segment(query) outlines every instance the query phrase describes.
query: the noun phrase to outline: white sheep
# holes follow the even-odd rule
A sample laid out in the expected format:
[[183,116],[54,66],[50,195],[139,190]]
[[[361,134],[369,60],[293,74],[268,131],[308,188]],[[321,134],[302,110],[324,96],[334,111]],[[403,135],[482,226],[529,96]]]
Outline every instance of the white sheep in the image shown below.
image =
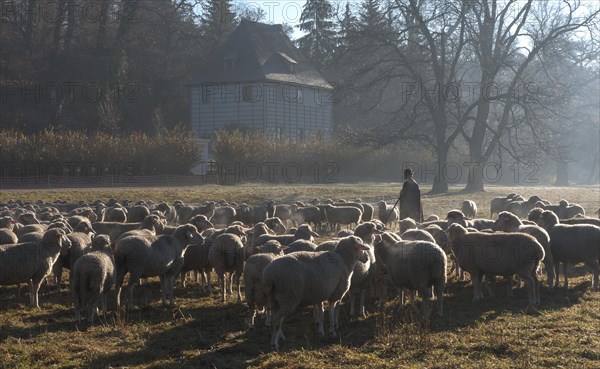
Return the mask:
[[540,221],[540,226],[544,228],[550,236],[550,246],[554,261],[554,267],[556,276],[555,287],[559,286],[559,262],[565,263],[563,268],[565,281],[564,287],[568,289],[567,264],[583,262],[592,269],[593,276],[592,285],[592,289],[599,289],[600,261],[600,227],[588,224],[568,225],[560,224],[558,217],[552,211],[545,211],[541,214]]
[[560,200],[559,205],[558,211],[558,215],[560,219],[567,219],[572,218],[579,214],[585,215],[585,211],[581,205],[575,204],[570,204],[565,200]]
[[397,208],[392,205],[385,204],[387,203],[383,200],[378,203],[378,219],[387,224],[393,224],[400,219],[398,206]]
[[539,305],[539,285],[536,274],[539,264],[544,259],[544,249],[534,237],[523,233],[484,233],[480,232],[470,233],[461,225],[456,223],[449,226],[447,230],[448,240],[454,256],[457,262],[462,269],[470,273],[473,285],[474,296],[473,301],[483,300],[482,279],[484,275],[490,277],[498,275],[508,277],[517,274],[524,280],[528,288],[529,306]]
[[509,212],[500,212],[497,219],[491,229],[495,231],[512,232],[520,232],[532,235],[540,244],[544,249],[545,255],[543,260],[548,277],[548,284],[549,288],[553,288],[555,277],[553,255],[550,246],[550,237],[544,228],[534,225],[524,225],[517,216]]
[[461,205],[461,209],[464,214],[468,217],[472,219],[476,217],[477,211],[477,206],[475,202],[471,200],[464,200]]
[[240,278],[243,271],[244,259],[244,248],[242,240],[238,235],[228,233],[224,233],[215,238],[208,253],[208,258],[212,266],[215,270],[219,278],[221,287],[222,297],[222,302],[226,302],[226,286],[225,273],[229,273],[229,289],[231,294],[234,277],[237,288],[238,303],[241,301],[241,293]]
[[389,279],[397,289],[403,288],[419,292],[425,302],[423,308],[426,312],[428,301],[431,295],[432,286],[438,303],[438,315],[443,316],[443,293],[446,282],[446,270],[447,260],[445,252],[433,242],[421,241],[407,241],[401,240],[389,233],[383,233],[381,241],[375,244],[375,251],[378,267],[387,273]]
[[30,282],[30,304],[35,307],[39,308],[39,301],[38,294],[41,283],[44,279],[51,271],[54,264],[62,251],[64,254],[63,243],[65,236],[65,232],[60,229],[53,229],[46,232],[40,242],[20,243],[0,246],[0,285],[9,285]]
[[[263,253],[252,255],[246,262],[243,269],[244,285],[245,298],[249,308],[249,316],[245,319],[246,323],[249,328],[253,327],[255,322],[255,318],[258,312],[265,310],[267,306],[267,297],[263,290],[262,281],[262,275],[264,270],[268,264],[283,253],[281,251],[277,253]],[[270,311],[267,311],[267,316],[266,325],[270,325]]]
[[91,247],[91,252],[84,255],[77,259],[73,267],[72,292],[75,303],[75,315],[78,322],[81,320],[81,311],[84,307],[88,307],[88,322],[92,324],[99,302],[102,306],[103,315],[106,319],[107,313],[107,295],[114,283],[115,275],[115,270],[113,252],[110,246],[110,240],[108,236],[104,235],[99,235],[94,238]]
[[273,332],[271,342],[272,348],[279,349],[279,339],[285,339],[282,332],[282,321],[300,306],[316,305],[318,309],[319,333],[324,335],[323,324],[323,301],[329,301],[330,334],[335,336],[335,327],[337,311],[336,307],[349,289],[353,269],[356,262],[366,262],[369,256],[363,251],[368,251],[369,247],[363,244],[359,237],[350,236],[339,241],[334,250],[319,253],[311,252],[297,252],[279,257],[268,264],[263,273],[263,288],[268,297],[268,301],[272,311]]
[[171,235],[148,238],[133,236],[122,239],[118,241],[115,248],[116,284],[117,306],[120,306],[120,294],[125,274],[130,273],[129,282],[127,288],[127,308],[132,307],[133,288],[140,278],[159,276],[162,290],[162,303],[166,305],[166,294],[170,295],[170,304],[174,306],[174,297],[173,293],[174,281],[183,264],[183,258],[185,250],[189,244],[201,236],[193,224],[180,225]]

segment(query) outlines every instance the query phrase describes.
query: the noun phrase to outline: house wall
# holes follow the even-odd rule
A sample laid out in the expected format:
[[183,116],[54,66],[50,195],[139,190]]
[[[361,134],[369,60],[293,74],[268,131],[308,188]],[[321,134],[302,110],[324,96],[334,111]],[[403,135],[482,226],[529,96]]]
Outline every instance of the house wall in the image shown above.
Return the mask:
[[332,114],[331,93],[325,90],[289,84],[281,84],[263,82],[250,84],[235,83],[221,84],[208,84],[190,87],[190,119],[192,130],[202,137],[209,137],[216,129],[224,129],[236,126],[265,131],[273,138],[309,139],[320,133],[326,139],[331,138],[332,124]]

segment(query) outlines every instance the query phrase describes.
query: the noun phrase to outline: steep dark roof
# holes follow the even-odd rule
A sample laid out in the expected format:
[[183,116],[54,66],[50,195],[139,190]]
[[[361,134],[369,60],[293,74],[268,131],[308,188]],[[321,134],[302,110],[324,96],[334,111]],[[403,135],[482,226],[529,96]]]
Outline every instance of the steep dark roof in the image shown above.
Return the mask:
[[[243,20],[222,46],[214,52],[200,74],[191,81],[189,85],[196,85],[211,82],[215,83],[230,82],[251,82],[266,81],[315,86],[327,89],[334,89],[320,74],[299,51],[283,31],[281,25],[271,25]],[[234,67],[229,70],[224,70],[223,61],[230,58],[236,56]],[[289,64],[295,64],[295,72],[292,73]]]

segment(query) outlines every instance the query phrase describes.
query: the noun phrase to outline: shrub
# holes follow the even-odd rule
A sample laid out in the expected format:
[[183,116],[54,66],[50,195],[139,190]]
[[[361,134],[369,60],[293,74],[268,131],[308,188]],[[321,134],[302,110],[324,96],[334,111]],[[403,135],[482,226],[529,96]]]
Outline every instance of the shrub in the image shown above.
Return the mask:
[[96,174],[118,174],[143,175],[172,174],[188,174],[190,170],[199,160],[201,146],[197,139],[179,124],[174,128],[158,135],[151,136],[137,132],[119,135],[102,132],[66,131],[51,127],[41,132],[29,135],[17,130],[0,130],[0,162],[3,176],[20,176],[54,174],[59,170],[64,174],[75,175],[89,175],[91,171]]

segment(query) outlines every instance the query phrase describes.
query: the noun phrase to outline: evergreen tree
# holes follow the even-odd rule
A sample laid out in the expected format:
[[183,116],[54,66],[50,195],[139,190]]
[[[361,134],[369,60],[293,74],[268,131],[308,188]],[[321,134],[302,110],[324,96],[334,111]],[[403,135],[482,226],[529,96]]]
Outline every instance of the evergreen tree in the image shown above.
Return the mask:
[[351,11],[349,2],[347,2],[346,5],[343,18],[340,23],[340,28],[338,44],[338,54],[344,54],[351,48],[353,43],[357,36],[358,30],[358,20]]
[[334,24],[331,19],[333,15],[333,10],[331,4],[328,0],[307,0],[301,15],[299,28],[308,33],[298,40],[298,45],[303,54],[308,57],[316,68],[322,69],[331,62],[336,45],[336,34]]
[[206,48],[211,51],[221,45],[233,31],[236,27],[236,14],[234,13],[231,0],[207,0],[202,5],[203,11],[203,15],[201,19],[201,29]]

